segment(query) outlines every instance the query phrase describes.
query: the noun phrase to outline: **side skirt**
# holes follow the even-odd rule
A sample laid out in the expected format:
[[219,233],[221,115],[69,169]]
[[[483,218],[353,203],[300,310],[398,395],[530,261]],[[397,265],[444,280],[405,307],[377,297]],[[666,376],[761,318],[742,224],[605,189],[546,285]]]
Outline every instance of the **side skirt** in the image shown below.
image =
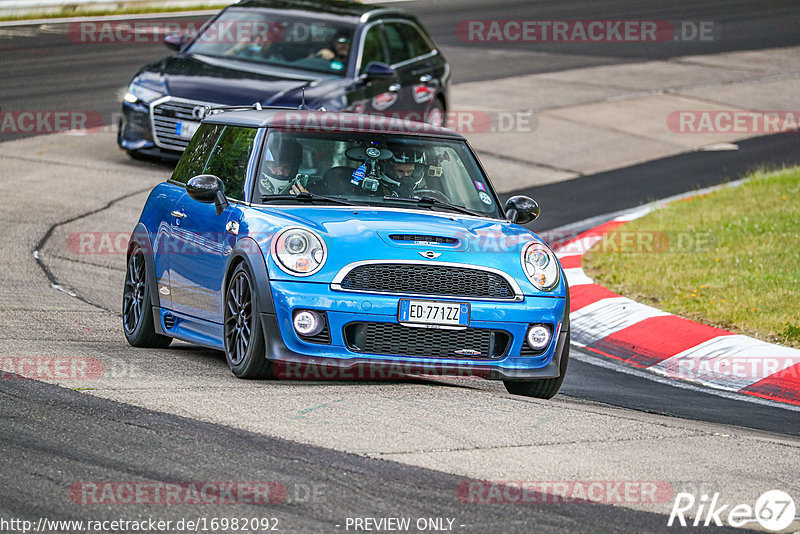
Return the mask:
[[[223,325],[194,317],[174,312],[163,308],[153,307],[154,323],[157,331],[164,335],[217,350],[224,350],[223,333]],[[167,328],[165,321],[171,316],[173,324],[171,328]]]

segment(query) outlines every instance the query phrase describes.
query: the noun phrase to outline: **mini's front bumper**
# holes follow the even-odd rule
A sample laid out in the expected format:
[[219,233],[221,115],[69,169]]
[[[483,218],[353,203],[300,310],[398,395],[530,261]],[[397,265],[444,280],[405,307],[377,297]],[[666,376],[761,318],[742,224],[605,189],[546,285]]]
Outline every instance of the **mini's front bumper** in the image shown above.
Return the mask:
[[[465,299],[447,299],[471,304],[470,328],[481,328],[507,331],[511,336],[511,343],[504,356],[496,358],[430,358],[397,354],[369,354],[352,350],[345,341],[344,326],[356,321],[397,323],[397,312],[400,296],[333,291],[328,284],[281,281],[271,281],[274,313],[262,313],[260,318],[265,337],[267,358],[282,364],[277,366],[286,378],[386,378],[399,375],[473,376],[491,379],[514,380],[542,379],[558,377],[560,360],[568,329],[565,321],[566,299],[557,297],[525,296],[523,300],[515,302],[481,301]],[[292,325],[292,312],[297,309],[312,309],[326,312],[331,338],[331,344],[312,343],[303,340],[296,334]],[[553,326],[554,334],[546,351],[536,355],[521,355],[528,327],[533,323],[547,323]]]

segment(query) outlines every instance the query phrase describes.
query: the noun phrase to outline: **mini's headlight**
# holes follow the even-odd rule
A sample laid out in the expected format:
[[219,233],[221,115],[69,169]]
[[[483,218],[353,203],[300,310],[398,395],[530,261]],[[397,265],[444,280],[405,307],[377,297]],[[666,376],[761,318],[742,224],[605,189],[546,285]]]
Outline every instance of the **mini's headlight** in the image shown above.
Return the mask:
[[163,96],[163,93],[136,83],[131,83],[123,98],[126,102],[133,103],[140,103],[147,104]]
[[560,278],[560,272],[559,265],[555,257],[548,247],[538,242],[529,242],[523,249],[521,258],[523,270],[524,270],[529,280],[539,289],[545,291],[551,291],[557,286]]
[[327,250],[324,242],[321,237],[311,230],[297,227],[291,227],[283,230],[277,234],[273,241],[272,251],[277,265],[285,272],[294,276],[310,276],[321,269],[327,258]]

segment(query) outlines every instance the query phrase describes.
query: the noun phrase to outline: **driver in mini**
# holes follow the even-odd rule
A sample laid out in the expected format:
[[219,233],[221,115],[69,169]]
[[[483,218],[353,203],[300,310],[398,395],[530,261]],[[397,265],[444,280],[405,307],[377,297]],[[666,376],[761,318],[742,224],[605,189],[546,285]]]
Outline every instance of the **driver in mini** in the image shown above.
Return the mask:
[[261,195],[298,194],[307,190],[297,180],[298,173],[302,158],[302,148],[297,142],[283,139],[277,146],[268,146],[262,164],[259,179],[259,188]]
[[389,190],[389,196],[411,198],[415,190],[424,188],[424,177],[427,166],[425,162],[425,153],[419,150],[406,148],[393,149],[393,157],[384,164],[383,169],[384,176],[382,181]]

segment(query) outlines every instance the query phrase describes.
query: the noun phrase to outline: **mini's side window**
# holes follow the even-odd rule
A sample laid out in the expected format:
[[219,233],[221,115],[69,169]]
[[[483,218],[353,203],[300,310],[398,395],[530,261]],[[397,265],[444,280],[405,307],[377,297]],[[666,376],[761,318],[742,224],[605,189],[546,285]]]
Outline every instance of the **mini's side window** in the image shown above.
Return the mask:
[[225,126],[214,147],[202,174],[211,174],[220,178],[225,186],[225,195],[230,198],[239,200],[245,199],[243,194],[248,163],[253,150],[253,144],[257,132],[256,128],[232,126]]
[[208,124],[201,124],[197,131],[187,146],[172,175],[171,180],[184,184],[188,183],[188,180],[197,175],[202,174],[211,153],[221,132],[224,127],[222,125]]

